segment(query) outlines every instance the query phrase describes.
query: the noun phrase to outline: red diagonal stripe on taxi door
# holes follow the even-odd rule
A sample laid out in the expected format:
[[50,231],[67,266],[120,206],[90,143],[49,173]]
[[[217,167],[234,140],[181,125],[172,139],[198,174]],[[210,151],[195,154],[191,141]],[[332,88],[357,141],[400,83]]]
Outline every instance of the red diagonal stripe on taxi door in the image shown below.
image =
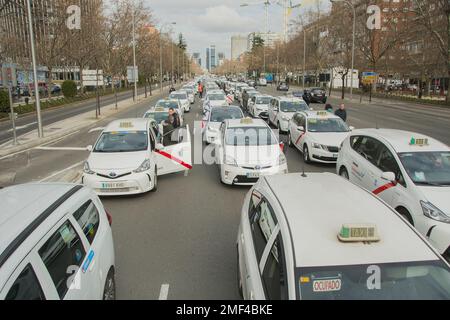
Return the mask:
[[189,164],[183,161],[182,160],[175,157],[166,152],[160,150],[156,150],[157,153],[163,156],[176,162],[190,170],[193,168],[192,165]]
[[301,139],[305,134],[306,133],[302,133],[297,140],[295,144],[295,145],[299,145],[298,144]]
[[395,187],[396,184],[395,184],[391,182],[381,186],[373,191],[373,194],[378,195],[383,192],[393,187]]

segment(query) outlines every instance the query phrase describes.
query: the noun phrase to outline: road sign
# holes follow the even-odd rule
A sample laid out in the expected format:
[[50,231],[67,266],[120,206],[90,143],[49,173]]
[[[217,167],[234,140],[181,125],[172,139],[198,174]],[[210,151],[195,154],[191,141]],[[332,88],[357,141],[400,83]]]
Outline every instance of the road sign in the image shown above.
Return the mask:
[[103,70],[84,70],[82,71],[83,79],[83,85],[86,86],[94,86],[94,87],[103,85]]
[[127,79],[129,83],[133,83],[138,81],[138,68],[136,65],[136,69],[134,71],[134,75],[133,72],[134,67],[132,66],[128,66],[127,69]]
[[362,82],[366,84],[371,84],[376,83],[378,76],[379,75],[375,72],[363,72],[362,75]]

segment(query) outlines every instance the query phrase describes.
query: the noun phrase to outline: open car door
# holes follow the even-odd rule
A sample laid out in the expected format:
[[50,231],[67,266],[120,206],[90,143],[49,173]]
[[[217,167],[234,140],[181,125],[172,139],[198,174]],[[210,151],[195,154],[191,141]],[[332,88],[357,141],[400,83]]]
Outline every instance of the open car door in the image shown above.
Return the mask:
[[191,138],[188,124],[186,126],[175,129],[170,132],[165,133],[160,138],[157,149],[155,151],[155,159],[157,164],[158,176],[162,175],[191,170],[192,168]]

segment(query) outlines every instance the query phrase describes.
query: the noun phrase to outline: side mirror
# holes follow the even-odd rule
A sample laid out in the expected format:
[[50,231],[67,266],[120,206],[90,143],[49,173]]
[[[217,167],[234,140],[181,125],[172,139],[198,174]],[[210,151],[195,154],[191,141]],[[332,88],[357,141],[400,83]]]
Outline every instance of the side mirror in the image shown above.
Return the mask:
[[92,145],[88,145],[86,148],[87,151],[92,152],[93,150],[93,146]]
[[396,182],[396,177],[394,173],[392,172],[383,172],[382,176],[380,177],[384,180],[391,182]]
[[157,144],[156,145],[156,150],[160,150],[164,149],[164,145],[160,143],[159,143]]

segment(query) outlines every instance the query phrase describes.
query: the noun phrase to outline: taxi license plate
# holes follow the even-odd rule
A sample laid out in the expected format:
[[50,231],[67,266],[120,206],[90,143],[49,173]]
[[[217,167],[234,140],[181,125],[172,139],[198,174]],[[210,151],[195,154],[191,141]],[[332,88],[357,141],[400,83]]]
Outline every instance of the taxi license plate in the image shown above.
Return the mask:
[[252,173],[247,173],[247,178],[258,178],[260,177],[260,173],[254,172]]
[[115,189],[124,188],[125,186],[125,184],[123,183],[102,183],[102,184],[101,188],[104,189]]

